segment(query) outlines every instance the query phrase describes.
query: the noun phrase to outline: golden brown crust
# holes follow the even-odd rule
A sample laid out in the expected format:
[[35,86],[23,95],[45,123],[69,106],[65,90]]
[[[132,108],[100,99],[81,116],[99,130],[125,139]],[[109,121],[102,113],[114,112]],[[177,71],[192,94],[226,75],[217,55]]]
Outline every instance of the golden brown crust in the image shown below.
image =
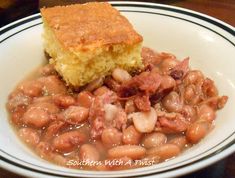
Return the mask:
[[65,49],[80,49],[92,47],[97,47],[116,44],[123,44],[132,45],[138,43],[142,41],[142,37],[134,30],[132,26],[125,17],[120,14],[118,10],[117,10],[107,3],[97,3],[92,3],[80,4],[65,6],[58,6],[50,8],[42,8],[41,13],[44,20],[47,24],[53,31],[57,39]]

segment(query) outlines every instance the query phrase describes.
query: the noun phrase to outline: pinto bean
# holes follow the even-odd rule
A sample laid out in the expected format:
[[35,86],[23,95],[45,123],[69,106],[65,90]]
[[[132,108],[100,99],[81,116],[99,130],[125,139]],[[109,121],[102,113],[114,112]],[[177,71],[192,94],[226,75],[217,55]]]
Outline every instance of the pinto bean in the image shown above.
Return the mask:
[[26,107],[18,107],[17,110],[16,110],[12,113],[11,118],[12,123],[16,124],[17,125],[23,124],[22,123],[22,117],[24,114],[26,109],[24,108]]
[[62,112],[62,116],[65,122],[69,123],[70,124],[78,124],[88,119],[89,111],[90,110],[84,107],[76,106],[71,106],[69,107]]
[[165,144],[161,145],[157,147],[152,148],[148,150],[147,150],[146,154],[149,155],[154,155],[159,156],[162,161],[168,159],[169,159],[178,155],[181,151],[179,147],[177,145],[173,144]]
[[65,124],[63,121],[55,121],[53,122],[49,125],[44,133],[44,135],[43,140],[46,141],[47,141],[53,138]]
[[38,81],[40,81],[43,85],[43,90],[45,95],[50,95],[61,94],[65,94],[67,90],[65,85],[58,77],[54,75],[49,75],[51,76],[47,76],[39,78]]
[[218,98],[217,102],[216,106],[217,105],[216,109],[222,109],[224,107],[228,100],[228,96],[222,96]]
[[64,153],[73,151],[74,150],[81,144],[85,142],[87,138],[86,138],[85,134],[81,133],[80,131],[74,130],[72,131],[66,132],[58,136],[52,141],[52,145],[53,147],[56,151]]
[[126,128],[123,132],[122,140],[124,144],[137,145],[139,144],[141,137],[141,133],[137,131],[133,125],[129,126],[127,129]]
[[187,140],[185,136],[176,136],[175,138],[171,139],[168,143],[177,145],[182,151],[186,146],[187,142]]
[[166,135],[162,133],[155,132],[155,133],[148,134],[143,138],[142,145],[146,148],[158,147],[159,146],[166,143],[167,139]]
[[99,78],[94,80],[87,85],[84,89],[86,91],[90,91],[91,92],[100,87],[103,85],[104,79],[105,78],[101,77]]
[[24,113],[24,114],[22,118],[23,123],[30,126],[37,128],[41,128],[45,126],[49,123],[51,118],[50,119],[50,114],[45,110],[41,108],[37,108],[34,107],[30,108]]
[[128,117],[133,119],[134,127],[135,125],[136,130],[142,133],[148,133],[152,131],[153,131],[154,128],[157,120],[157,115],[155,109],[151,107],[151,110],[148,112],[138,112],[129,114]]
[[156,53],[156,52],[149,48],[145,47],[143,47],[141,53],[142,60],[145,66],[149,65],[150,64],[156,65],[160,63],[162,59],[159,54]]
[[157,54],[162,60],[171,59],[175,60],[179,62],[176,58],[176,56],[170,53],[162,52],[161,53],[157,53]]
[[90,108],[94,99],[93,95],[89,92],[87,91],[82,91],[84,92],[80,92],[77,97],[77,103],[76,105],[83,107]]
[[41,103],[53,103],[54,102],[52,96],[39,96],[41,97],[37,97],[33,98],[33,104],[38,103],[36,104]]
[[194,98],[197,97],[196,89],[195,85],[191,84],[185,87],[184,95],[184,98],[187,103],[192,103],[192,100],[196,99]]
[[63,95],[63,94],[61,95],[55,95],[53,98],[55,104],[60,107],[65,108],[69,107],[70,106],[75,104],[75,100],[72,96],[68,95]]
[[204,78],[204,77],[201,71],[197,70],[191,70],[193,71],[189,71],[183,80],[183,82],[185,85],[194,84],[201,84],[203,82]]
[[172,91],[172,92],[168,94],[168,95],[163,98],[162,104],[165,109],[170,112],[177,112],[181,111],[183,106],[183,102],[182,102],[178,93],[174,91]]
[[104,145],[108,147],[117,146],[115,145],[120,145],[122,141],[122,133],[115,128],[107,128],[103,130],[101,137],[101,139]]
[[216,115],[214,110],[209,106],[205,104],[200,106],[199,105],[198,112],[198,118],[203,120],[207,120],[207,121],[211,122],[215,119]]
[[143,158],[146,152],[146,149],[141,146],[133,145],[121,145],[123,146],[119,146],[109,149],[108,152],[108,157],[111,158],[119,158],[127,156],[128,157],[132,159],[136,159]]
[[184,105],[181,112],[184,117],[187,118],[190,122],[194,122],[196,118],[196,111],[192,106],[188,105]]
[[28,107],[28,109],[35,108],[43,109],[44,110],[51,114],[55,114],[59,112],[60,111],[58,107],[53,103],[49,102],[38,102],[40,101],[36,102],[32,104]]
[[209,131],[210,127],[210,125],[208,121],[198,121],[200,122],[196,122],[191,125],[188,129],[186,133],[186,137],[189,142],[192,143],[197,143],[206,136],[206,135]]
[[95,147],[99,153],[101,157],[106,157],[107,152],[106,149],[106,148],[103,143],[102,140],[95,140],[93,144],[94,144]]
[[110,89],[109,89],[105,86],[103,86],[98,88],[94,91],[93,95],[94,94],[96,96],[101,96],[106,93],[110,91]]
[[51,159],[53,154],[52,155],[52,150],[50,144],[47,142],[41,142],[36,146],[35,150],[40,157],[46,159]]
[[115,68],[112,73],[112,76],[117,82],[122,83],[123,83],[131,79],[132,78],[130,74],[125,70],[120,68]]
[[110,122],[111,121],[114,119],[117,114],[118,110],[118,107],[116,105],[110,104],[105,104],[104,106],[105,116],[104,116],[106,121]]
[[214,81],[208,78],[207,78],[203,81],[202,88],[202,92],[203,92],[205,96],[209,97],[213,97],[218,95],[218,91],[214,83]]
[[169,59],[164,59],[161,64],[160,68],[163,73],[167,73],[168,72],[173,68],[180,62],[173,58],[167,58]]
[[23,107],[27,106],[32,102],[32,98],[31,98],[27,96],[22,93],[15,93],[17,94],[12,94],[15,96],[10,96],[8,101],[7,104],[7,108],[9,111],[13,111],[19,107]]
[[136,110],[135,104],[133,100],[127,100],[125,104],[125,111],[127,114],[135,112]]
[[92,146],[94,145],[88,144],[83,144],[80,149],[79,153],[79,157],[81,160],[88,161],[98,161],[100,158],[99,152],[97,151],[96,147]]
[[224,107],[228,99],[228,96],[214,96],[216,97],[211,97],[207,99],[200,103],[200,105],[206,104],[216,111],[216,110],[221,109]]
[[20,84],[18,87],[24,94],[30,97],[37,97],[41,95],[42,94],[42,90],[43,86],[41,82],[34,80],[36,81],[26,81]]
[[19,135],[23,140],[25,142],[29,145],[31,146],[35,146],[39,143],[40,139],[39,133],[35,130],[30,128],[21,128],[18,133]]
[[90,126],[89,122],[83,122],[85,123],[79,124],[79,128],[77,130],[89,137],[90,131]]
[[160,89],[163,90],[171,88],[174,88],[176,84],[175,80],[170,76],[166,75],[162,76],[161,84],[160,85]]

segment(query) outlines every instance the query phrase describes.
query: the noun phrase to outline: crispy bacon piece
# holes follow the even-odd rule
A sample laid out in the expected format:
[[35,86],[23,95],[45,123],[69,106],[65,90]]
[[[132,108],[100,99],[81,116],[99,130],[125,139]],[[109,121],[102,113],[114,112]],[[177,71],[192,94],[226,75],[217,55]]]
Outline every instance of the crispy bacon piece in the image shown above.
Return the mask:
[[177,114],[175,118],[159,117],[158,120],[159,122],[158,123],[160,126],[162,130],[163,131],[169,133],[178,133],[186,131],[188,127],[191,124],[181,115]]
[[90,134],[91,134],[91,138],[97,138],[102,134],[104,127],[104,118],[102,117],[95,117],[97,118],[93,121]]
[[147,72],[142,72],[141,74],[134,77],[130,80],[122,85],[121,86],[118,92],[118,94],[119,96],[124,98],[126,97],[130,97],[136,95],[141,91],[147,93],[154,93],[159,87],[161,83],[161,75],[156,72],[152,71],[145,71]]
[[172,88],[166,88],[168,89],[161,90],[157,92],[150,96],[150,100],[152,105],[153,105],[159,102],[174,89]]
[[88,118],[91,125],[91,137],[94,138],[95,138],[101,135],[102,131],[104,128],[104,116],[105,114],[104,109],[104,105],[103,101],[101,97],[97,96],[94,100],[90,108],[89,117],[90,118]]
[[90,108],[89,117],[88,119],[91,125],[91,136],[92,138],[96,138],[100,136],[101,135],[103,130],[105,127],[105,114],[104,105],[107,104],[115,102],[117,100],[117,96],[114,92],[110,91],[107,91],[107,92],[100,96],[96,96]]
[[133,81],[137,84],[138,88],[142,91],[145,91],[147,93],[152,93],[156,92],[156,91],[159,87],[161,82],[161,78],[160,74],[159,74],[155,72],[144,72],[139,75],[135,77],[133,77]]
[[150,111],[151,105],[150,101],[149,100],[149,95],[145,94],[147,95],[139,95],[135,97],[134,102],[136,106],[140,111],[144,111],[145,112]]
[[185,73],[181,70],[174,70],[170,72],[170,76],[176,80],[178,80],[182,78],[184,74]]
[[129,98],[137,95],[139,91],[139,89],[135,86],[133,84],[133,87],[131,83],[128,87],[128,85],[124,86],[124,85],[120,87],[117,93],[118,93],[118,96],[122,99],[129,99]]
[[125,111],[121,108],[119,108],[117,113],[116,114],[116,115],[113,121],[113,126],[118,129],[125,129],[126,127],[127,119],[127,115]]
[[178,64],[172,69],[171,68],[170,75],[170,76],[176,80],[180,80],[181,79],[186,75],[189,70],[189,57],[188,57],[182,61]]
[[118,91],[120,87],[120,84],[113,79],[114,78],[108,77],[106,78],[105,78],[104,82],[107,87],[114,91]]

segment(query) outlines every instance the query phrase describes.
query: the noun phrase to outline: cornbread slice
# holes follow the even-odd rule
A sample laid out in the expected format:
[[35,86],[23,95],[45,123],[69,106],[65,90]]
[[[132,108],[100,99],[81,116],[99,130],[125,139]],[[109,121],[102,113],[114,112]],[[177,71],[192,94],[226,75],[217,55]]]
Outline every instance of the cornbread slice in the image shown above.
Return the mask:
[[120,14],[118,10],[117,10],[107,3],[91,2],[93,3],[80,4],[65,6],[58,6],[50,8],[42,8],[41,13],[44,25],[44,47],[46,51],[52,58],[50,62],[55,64],[55,67],[58,72],[68,84],[77,87],[82,86],[100,77],[110,74],[113,69],[117,67],[120,67],[130,71],[134,69],[142,67],[141,55],[142,37],[133,28],[126,18]]

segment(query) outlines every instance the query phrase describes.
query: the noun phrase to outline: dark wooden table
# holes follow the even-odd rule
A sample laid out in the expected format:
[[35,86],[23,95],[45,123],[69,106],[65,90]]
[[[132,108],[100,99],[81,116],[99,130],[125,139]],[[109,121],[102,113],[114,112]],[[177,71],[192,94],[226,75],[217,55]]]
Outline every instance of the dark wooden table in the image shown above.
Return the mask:
[[[210,15],[224,21],[233,26],[235,26],[235,0],[147,0],[150,2],[154,2],[172,5],[175,6],[182,7],[190,9]],[[88,2],[85,0],[76,1],[74,0],[39,0],[41,1],[33,0],[0,0],[0,27],[10,22],[28,15],[38,12],[38,8],[44,6],[52,6],[56,4],[70,4],[76,2]],[[234,154],[208,167],[196,172],[187,175],[180,178],[235,178],[235,154]],[[0,178],[18,178],[23,177],[13,173],[0,168]]]

